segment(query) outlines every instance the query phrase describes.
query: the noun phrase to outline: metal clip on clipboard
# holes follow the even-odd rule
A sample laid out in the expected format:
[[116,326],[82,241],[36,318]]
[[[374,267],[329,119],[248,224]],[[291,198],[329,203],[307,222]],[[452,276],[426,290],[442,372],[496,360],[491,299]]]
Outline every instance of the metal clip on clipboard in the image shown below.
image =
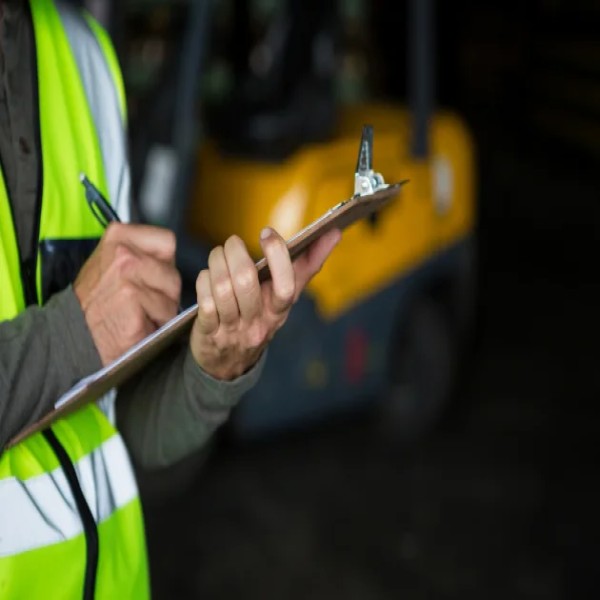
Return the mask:
[[364,125],[363,127],[355,174],[354,187],[354,197],[371,195],[376,192],[389,187],[385,182],[383,176],[379,173],[374,171],[372,167],[373,145],[373,126],[369,125]]

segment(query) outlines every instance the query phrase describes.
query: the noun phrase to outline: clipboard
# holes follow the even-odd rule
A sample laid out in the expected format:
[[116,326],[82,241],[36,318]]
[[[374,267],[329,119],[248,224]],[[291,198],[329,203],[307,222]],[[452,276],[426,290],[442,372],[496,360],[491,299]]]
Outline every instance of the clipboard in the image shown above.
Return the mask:
[[[6,444],[5,449],[15,445],[31,435],[46,428],[59,419],[67,416],[90,402],[97,400],[110,390],[119,386],[138,372],[178,339],[190,331],[198,310],[198,305],[194,304],[132,347],[120,357],[98,371],[82,379],[58,399],[53,410],[37,421],[23,429]],[[355,180],[355,195],[349,199],[335,205],[319,218],[301,230],[286,242],[292,261],[320,237],[333,228],[343,230],[357,221],[375,213],[394,200],[407,180],[385,185],[382,177],[370,169],[372,134],[367,125],[363,131]],[[262,258],[256,264],[260,281],[264,282],[271,277],[266,259]]]

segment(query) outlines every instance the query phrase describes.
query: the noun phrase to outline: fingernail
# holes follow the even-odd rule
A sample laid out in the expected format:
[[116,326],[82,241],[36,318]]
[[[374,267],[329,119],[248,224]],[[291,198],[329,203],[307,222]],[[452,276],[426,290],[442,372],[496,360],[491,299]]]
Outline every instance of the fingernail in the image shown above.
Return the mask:
[[266,228],[263,228],[260,234],[260,239],[263,240],[267,239],[271,234],[271,229],[268,227],[264,227]]

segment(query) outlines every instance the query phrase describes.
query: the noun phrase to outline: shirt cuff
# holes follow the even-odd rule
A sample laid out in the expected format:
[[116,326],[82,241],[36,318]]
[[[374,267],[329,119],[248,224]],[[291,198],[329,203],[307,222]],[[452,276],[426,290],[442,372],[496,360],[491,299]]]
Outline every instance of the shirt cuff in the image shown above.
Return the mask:
[[201,368],[195,360],[188,346],[183,368],[183,375],[187,393],[196,398],[203,408],[210,409],[224,408],[231,409],[238,403],[242,396],[256,384],[262,372],[266,360],[267,350],[264,351],[255,365],[238,378],[231,380],[219,380],[209,374]]
[[65,369],[69,369],[73,374],[73,384],[82,378],[100,369],[102,365],[100,357],[88,327],[81,307],[72,287],[68,287],[55,295],[45,304],[44,308],[51,337],[53,351],[57,351],[62,356]]

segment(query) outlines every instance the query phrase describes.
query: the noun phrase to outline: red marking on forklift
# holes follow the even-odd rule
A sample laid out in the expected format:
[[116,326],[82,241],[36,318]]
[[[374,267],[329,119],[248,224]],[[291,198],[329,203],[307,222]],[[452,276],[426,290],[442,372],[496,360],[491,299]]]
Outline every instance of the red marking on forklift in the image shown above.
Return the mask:
[[366,333],[361,329],[355,328],[348,332],[345,346],[346,354],[345,367],[346,365],[346,378],[351,383],[358,383],[364,377],[366,369],[367,357],[368,339]]

